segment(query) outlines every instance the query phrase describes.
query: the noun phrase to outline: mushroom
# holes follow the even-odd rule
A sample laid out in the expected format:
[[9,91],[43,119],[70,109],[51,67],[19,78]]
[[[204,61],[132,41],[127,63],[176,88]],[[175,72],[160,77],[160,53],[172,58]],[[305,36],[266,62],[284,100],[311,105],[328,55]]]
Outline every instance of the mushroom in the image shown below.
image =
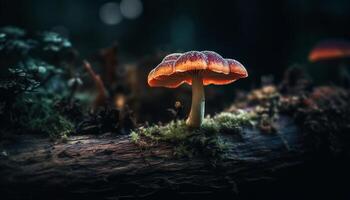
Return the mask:
[[175,88],[185,83],[192,85],[192,100],[191,109],[188,117],[185,123],[190,127],[197,128],[201,126],[204,117],[205,107],[205,103],[204,86],[212,84],[219,85],[223,85],[231,83],[241,78],[245,78],[249,75],[243,65],[237,61],[232,59],[224,59],[218,54],[212,51],[191,51],[184,53],[174,53],[166,56],[159,65],[150,72],[148,76],[148,84],[152,87],[160,87]]
[[[313,63],[319,62],[323,61],[324,63],[328,63],[328,65],[337,65],[338,69],[337,71],[336,78],[340,84],[345,86],[350,84],[350,74],[347,68],[346,64],[350,58],[350,42],[346,40],[338,39],[334,39],[330,40],[326,40],[322,41],[315,45],[315,46],[311,51],[309,55],[309,61]],[[332,66],[329,73],[334,74],[334,69]]]
[[332,40],[328,40],[322,41],[315,45],[315,46],[311,51],[309,55],[309,61],[311,62],[315,62],[323,60],[328,60],[344,58],[350,58],[350,42],[343,40],[338,39],[334,39]]

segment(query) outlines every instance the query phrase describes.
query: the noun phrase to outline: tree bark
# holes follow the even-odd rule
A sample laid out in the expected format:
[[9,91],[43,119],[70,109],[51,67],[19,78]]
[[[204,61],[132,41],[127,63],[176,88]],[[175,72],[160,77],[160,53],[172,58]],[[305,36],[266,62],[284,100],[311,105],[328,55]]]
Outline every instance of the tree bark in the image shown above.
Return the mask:
[[[304,146],[303,136],[291,118],[281,116],[278,122],[278,134],[264,134],[255,129],[245,129],[243,134],[237,135],[227,133],[221,136],[230,145],[225,159],[214,163],[203,157],[185,158],[174,158],[171,146],[162,143],[148,149],[141,149],[130,141],[129,136],[118,136],[111,134],[99,136],[90,135],[69,137],[67,142],[54,142],[47,139],[30,136],[23,137],[19,140],[12,143],[2,143],[0,147],[0,191],[1,199],[134,199],[157,199],[174,198],[191,199],[196,198],[205,199],[231,196],[232,197],[258,197],[266,191],[276,191],[269,194],[278,194],[298,189],[305,179],[302,173],[309,174],[313,169],[304,168],[314,154],[309,152]],[[284,185],[278,180],[287,180],[282,183],[291,182],[290,184]],[[318,172],[313,175],[318,178]],[[286,197],[292,197],[290,193]]]

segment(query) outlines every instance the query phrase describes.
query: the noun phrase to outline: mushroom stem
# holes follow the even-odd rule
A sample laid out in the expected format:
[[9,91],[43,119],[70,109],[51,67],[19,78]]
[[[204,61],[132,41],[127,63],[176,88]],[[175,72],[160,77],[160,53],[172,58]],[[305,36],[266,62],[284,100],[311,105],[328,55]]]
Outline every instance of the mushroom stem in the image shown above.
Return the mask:
[[189,115],[186,121],[186,123],[189,127],[198,128],[201,126],[204,117],[205,107],[205,97],[204,93],[203,80],[201,75],[194,75],[192,78],[192,99],[191,110]]

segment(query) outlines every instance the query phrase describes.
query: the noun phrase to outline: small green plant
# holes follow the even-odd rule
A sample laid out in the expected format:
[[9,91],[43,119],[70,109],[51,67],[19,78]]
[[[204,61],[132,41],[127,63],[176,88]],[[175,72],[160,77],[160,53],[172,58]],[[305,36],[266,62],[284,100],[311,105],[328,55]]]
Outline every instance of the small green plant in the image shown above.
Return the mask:
[[133,130],[130,134],[131,141],[135,143],[137,143],[139,141],[140,137],[138,133],[134,131]]

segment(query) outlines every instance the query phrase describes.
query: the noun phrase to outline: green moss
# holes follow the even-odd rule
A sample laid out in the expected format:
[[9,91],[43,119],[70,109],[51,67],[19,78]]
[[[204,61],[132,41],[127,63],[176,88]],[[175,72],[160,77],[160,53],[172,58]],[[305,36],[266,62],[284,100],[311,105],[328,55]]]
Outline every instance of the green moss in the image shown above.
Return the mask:
[[248,112],[240,110],[239,112],[235,113],[223,112],[217,115],[212,119],[214,123],[216,123],[219,127],[217,128],[222,129],[232,130],[241,129],[242,126],[253,125],[254,125],[254,119],[258,118],[257,117],[256,114],[252,112]]
[[135,134],[137,133],[138,135],[146,137],[154,141],[176,142],[182,141],[186,138],[191,134],[184,121],[180,120],[176,121],[172,121],[164,126],[154,125],[146,128],[144,127],[139,128]]
[[230,134],[242,133],[243,128],[241,127],[250,125],[255,118],[255,114],[250,112],[241,111],[235,114],[223,112],[213,117],[206,117],[200,129],[194,129],[188,128],[183,120],[172,121],[165,125],[155,125],[148,127],[142,127],[133,131],[130,135],[132,141],[137,144],[151,144],[162,142],[170,144],[174,147],[174,155],[180,157],[191,157],[195,155],[204,155],[207,157],[214,159],[220,158],[224,153],[227,145],[222,136],[223,133]]
[[29,127],[33,132],[38,131],[36,132],[41,132],[45,134],[47,134],[51,137],[65,137],[71,133],[74,127],[74,125],[69,121],[65,118],[57,113],[53,113],[53,115],[49,116],[45,116],[42,118],[36,118],[28,123]]
[[13,120],[16,124],[17,128],[31,132],[36,133],[41,133],[47,135],[51,137],[59,137],[64,136],[70,133],[73,129],[74,125],[57,111],[54,107],[54,100],[47,97],[43,97],[33,96],[23,101],[24,100],[19,100],[14,104],[13,111],[23,113]]

